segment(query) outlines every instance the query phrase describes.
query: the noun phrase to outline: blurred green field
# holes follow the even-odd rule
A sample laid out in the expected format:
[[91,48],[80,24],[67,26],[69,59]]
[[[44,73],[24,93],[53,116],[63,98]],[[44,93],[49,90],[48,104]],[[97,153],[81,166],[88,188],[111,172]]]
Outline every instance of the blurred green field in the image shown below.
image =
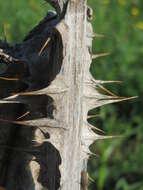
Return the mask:
[[[105,86],[116,94],[123,96],[139,96],[139,99],[132,100],[114,105],[108,105],[96,110],[92,110],[92,113],[99,114],[99,116],[89,121],[105,131],[105,134],[112,135],[121,135],[121,137],[110,140],[98,141],[91,146],[91,151],[98,155],[96,156],[90,156],[88,167],[89,175],[89,190],[143,190],[143,121],[142,123],[143,114],[142,110],[143,104],[142,98],[143,86],[143,18],[143,0],[88,0],[89,5],[93,8],[94,12],[93,20],[94,32],[105,35],[105,38],[95,38],[93,45],[93,53],[111,52],[110,56],[97,59],[91,66],[91,73],[96,79],[109,80],[120,80],[124,83]],[[46,4],[41,0],[8,0],[4,1],[0,0],[0,37],[4,39],[4,33],[6,34],[8,41],[12,43],[19,42],[26,34],[45,14],[48,8]]]
[[95,111],[101,115],[90,122],[104,130],[107,135],[117,135],[122,134],[121,138],[110,140],[100,141],[91,146],[92,151],[99,155],[95,158],[91,157],[88,167],[89,172],[92,178],[96,182],[91,182],[89,188],[91,190],[143,190],[143,172],[142,168],[143,162],[143,125],[142,121],[143,115],[142,109],[143,105],[142,97],[143,87],[142,80],[143,82],[143,59],[142,61],[143,53],[143,15],[142,11],[143,7],[143,1],[139,0],[135,0],[131,1],[127,0],[93,0],[89,0],[89,3],[92,7],[94,11],[93,26],[96,33],[104,34],[106,36],[102,39],[94,39],[93,52],[97,53],[104,52],[111,52],[111,56],[94,61],[91,67],[91,72],[96,79],[111,80],[119,80],[124,82],[119,85],[105,86],[116,94],[123,96],[134,96],[139,95],[138,99],[120,103],[116,105],[109,105]]

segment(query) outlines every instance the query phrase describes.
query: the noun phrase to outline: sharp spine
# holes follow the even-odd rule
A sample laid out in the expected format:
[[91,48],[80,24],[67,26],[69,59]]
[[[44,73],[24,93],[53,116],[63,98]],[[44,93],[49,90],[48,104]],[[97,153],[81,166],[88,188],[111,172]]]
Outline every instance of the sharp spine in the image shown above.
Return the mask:
[[107,53],[94,54],[92,55],[92,59],[94,59],[107,56],[111,54],[112,53],[107,52]]
[[44,44],[40,50],[38,55],[40,56],[48,44],[51,39],[48,37]]

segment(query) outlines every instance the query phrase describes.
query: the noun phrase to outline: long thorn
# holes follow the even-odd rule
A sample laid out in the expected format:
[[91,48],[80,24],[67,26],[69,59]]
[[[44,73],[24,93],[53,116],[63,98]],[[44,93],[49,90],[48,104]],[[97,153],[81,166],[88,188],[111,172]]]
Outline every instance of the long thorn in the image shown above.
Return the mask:
[[100,117],[100,115],[98,114],[94,114],[96,115],[88,115],[87,119],[92,119],[93,118]]
[[30,114],[30,111],[28,111],[16,119],[17,120],[21,119],[25,117]]
[[94,153],[89,150],[88,152],[84,151],[84,152],[90,156],[93,156],[97,158],[98,156],[99,158],[99,155]]
[[98,38],[103,38],[106,37],[102,34],[99,34],[95,33],[94,32],[93,37]]
[[10,101],[6,100],[2,99],[4,100],[0,100],[0,104],[17,104],[21,102],[17,101]]
[[94,83],[98,84],[102,84],[115,83],[122,83],[122,81],[113,81],[115,80],[110,81],[106,81],[96,80],[92,78],[91,77],[91,81]]
[[97,86],[99,87],[108,94],[115,97],[119,97],[116,95],[106,88],[99,84]]
[[138,98],[138,96],[128,97],[116,97],[118,96],[115,97],[111,96],[113,97],[109,97],[102,99],[100,99],[100,101],[103,100],[117,100],[124,101]]
[[12,120],[1,119],[0,117],[0,121],[3,122],[9,123],[16,124],[16,122]]
[[96,54],[92,55],[92,59],[95,59],[101,57],[107,56],[111,54],[112,53],[107,52],[107,53]]
[[101,34],[94,33],[92,34],[87,34],[87,37],[90,38],[104,38],[105,36]]
[[93,183],[95,183],[95,181],[92,177],[88,175],[89,182],[90,181]]
[[61,88],[50,89],[46,87],[46,88],[39,90],[31,91],[27,92],[29,91],[25,92],[15,93],[12,93],[12,95],[17,96],[19,95],[24,96],[33,96],[47,94],[57,94],[64,93],[68,91],[68,88],[64,88],[60,89]]
[[98,135],[98,139],[96,140],[103,140],[106,139],[104,140],[108,139],[119,138],[121,138],[121,136],[106,136]]
[[43,51],[46,47],[50,40],[49,36],[48,38],[40,50],[38,55],[40,56]]
[[100,132],[104,134],[106,133],[102,130],[88,123],[87,124],[91,129],[95,129],[95,130]]
[[10,81],[18,81],[20,79],[16,78],[12,78],[4,77],[0,77],[0,79]]

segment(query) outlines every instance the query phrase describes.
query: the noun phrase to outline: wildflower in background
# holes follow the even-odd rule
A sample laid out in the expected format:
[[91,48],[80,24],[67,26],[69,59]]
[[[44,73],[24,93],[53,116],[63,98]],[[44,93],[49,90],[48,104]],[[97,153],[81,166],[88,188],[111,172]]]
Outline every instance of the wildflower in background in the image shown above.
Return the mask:
[[125,4],[125,0],[118,0],[119,5],[124,5]]
[[143,30],[143,21],[139,21],[141,22],[137,22],[136,25],[137,28]]
[[137,7],[133,7],[131,10],[131,14],[136,17],[137,15],[138,17],[139,11]]
[[104,4],[106,5],[110,4],[110,0],[104,0]]

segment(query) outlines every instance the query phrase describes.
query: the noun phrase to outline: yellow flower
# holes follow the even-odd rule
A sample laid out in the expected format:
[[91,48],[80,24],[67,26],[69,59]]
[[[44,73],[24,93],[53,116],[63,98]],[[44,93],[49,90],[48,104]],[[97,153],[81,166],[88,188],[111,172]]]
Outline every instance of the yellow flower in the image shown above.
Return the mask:
[[118,2],[120,5],[124,5],[125,4],[125,0],[118,0]]
[[143,21],[140,21],[136,23],[136,27],[139,29],[143,30]]
[[139,12],[139,11],[137,7],[133,7],[131,10],[131,14],[134,16],[138,16]]
[[104,4],[106,5],[110,4],[110,0],[104,0]]

